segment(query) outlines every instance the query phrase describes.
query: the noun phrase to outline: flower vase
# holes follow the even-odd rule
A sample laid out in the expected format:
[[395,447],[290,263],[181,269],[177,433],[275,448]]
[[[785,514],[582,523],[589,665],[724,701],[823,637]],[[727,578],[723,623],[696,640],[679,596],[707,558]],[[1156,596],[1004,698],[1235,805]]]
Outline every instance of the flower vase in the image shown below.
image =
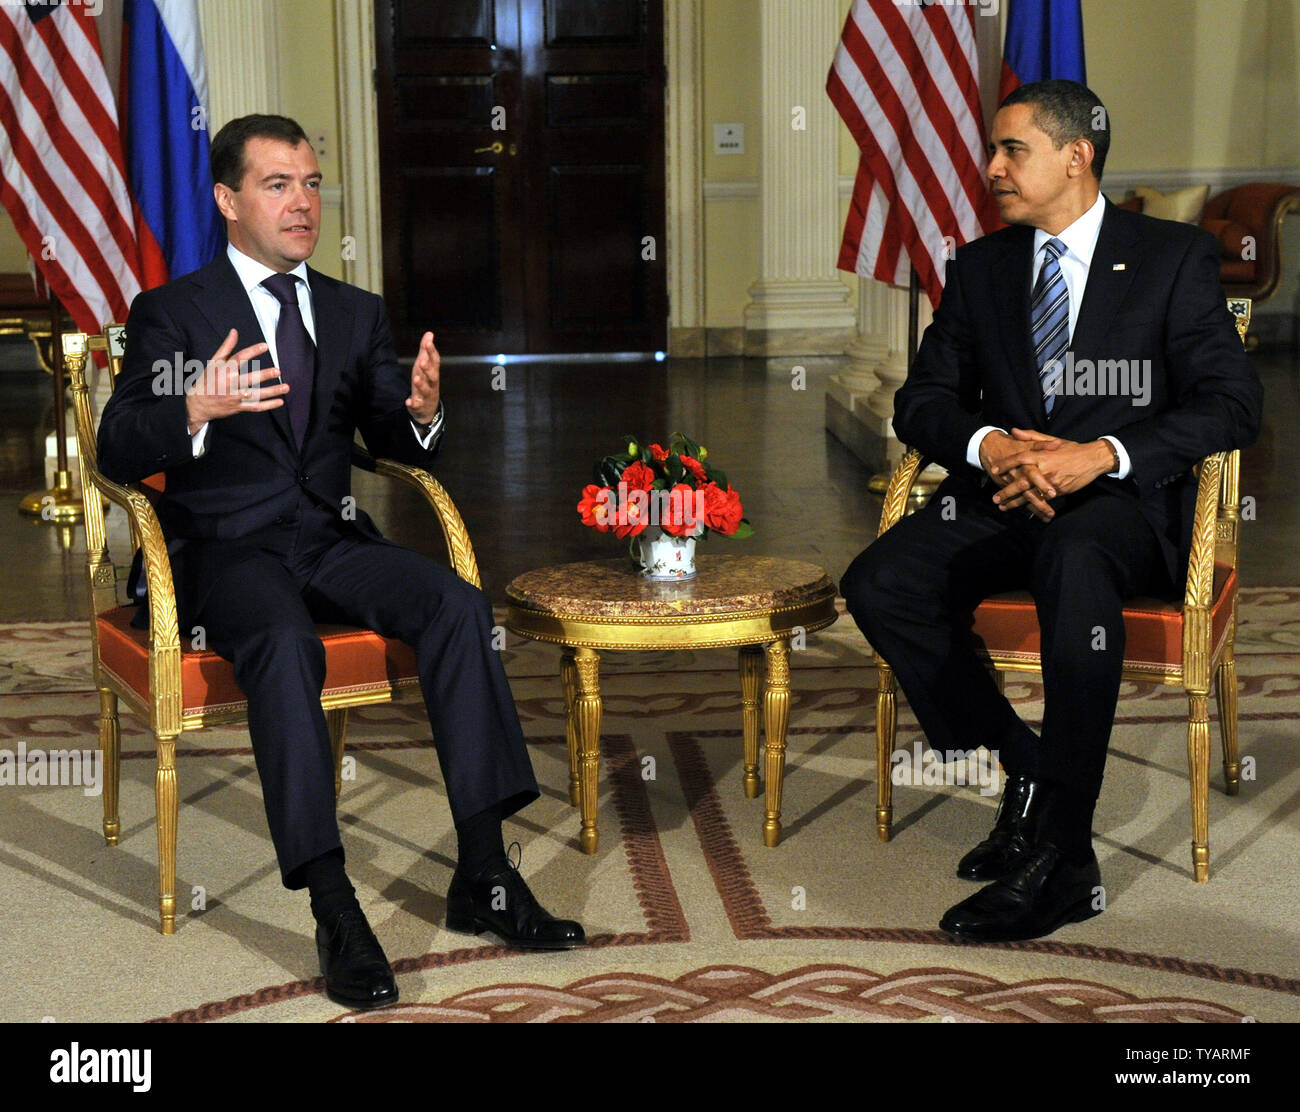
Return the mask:
[[695,537],[680,537],[664,532],[659,526],[651,526],[637,537],[641,573],[644,578],[655,580],[681,580],[695,577]]

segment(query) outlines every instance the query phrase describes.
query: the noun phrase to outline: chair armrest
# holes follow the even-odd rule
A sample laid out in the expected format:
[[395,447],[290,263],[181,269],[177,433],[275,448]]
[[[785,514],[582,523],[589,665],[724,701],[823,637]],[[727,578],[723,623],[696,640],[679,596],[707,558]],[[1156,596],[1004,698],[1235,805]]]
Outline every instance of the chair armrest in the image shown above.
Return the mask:
[[907,451],[900,461],[892,476],[884,498],[877,536],[882,535],[904,516],[913,484],[927,462],[918,449],[912,448]]
[[1199,476],[1192,531],[1192,541],[1184,602],[1185,608],[1202,608],[1208,611],[1212,602],[1217,528],[1221,493],[1220,487],[1227,456],[1225,451],[1206,456],[1199,465]]
[[435,512],[443,533],[452,569],[458,576],[476,587],[482,587],[475,555],[462,518],[452,499],[440,482],[425,470],[388,459],[374,457],[359,445],[353,444],[352,464],[363,470],[399,480],[417,489]]

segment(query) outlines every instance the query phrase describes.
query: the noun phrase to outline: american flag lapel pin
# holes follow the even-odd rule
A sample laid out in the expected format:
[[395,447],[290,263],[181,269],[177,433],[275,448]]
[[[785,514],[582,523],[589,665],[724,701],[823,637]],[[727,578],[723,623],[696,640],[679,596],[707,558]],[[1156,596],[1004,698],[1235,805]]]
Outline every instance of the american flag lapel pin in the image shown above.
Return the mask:
[[1126,268],[1126,263],[1119,263],[1113,264],[1112,271],[1124,271]]

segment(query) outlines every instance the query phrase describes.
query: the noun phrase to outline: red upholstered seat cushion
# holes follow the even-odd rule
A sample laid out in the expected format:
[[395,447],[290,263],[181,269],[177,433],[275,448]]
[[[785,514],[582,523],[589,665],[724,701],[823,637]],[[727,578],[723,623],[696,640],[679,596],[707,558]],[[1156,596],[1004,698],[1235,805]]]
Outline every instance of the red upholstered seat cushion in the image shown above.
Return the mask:
[[[415,653],[401,641],[384,638],[372,631],[352,627],[323,625],[316,627],[326,650],[325,694],[373,692],[378,697],[399,681],[417,682]],[[148,632],[130,627],[136,608],[120,606],[97,616],[101,664],[145,701],[148,697]],[[232,665],[212,651],[184,651],[188,640],[182,635],[182,714],[237,708],[246,701],[235,681]]]
[[[1125,666],[1151,672],[1163,672],[1182,665],[1182,603],[1140,598],[1129,602],[1124,611],[1126,634]],[[990,654],[1027,661],[1036,661],[1042,647],[1034,602],[1027,592],[1020,591],[993,596],[980,604],[975,613],[973,633]],[[1236,571],[1227,565],[1216,564],[1212,609],[1212,643],[1216,651],[1225,636],[1237,587]]]

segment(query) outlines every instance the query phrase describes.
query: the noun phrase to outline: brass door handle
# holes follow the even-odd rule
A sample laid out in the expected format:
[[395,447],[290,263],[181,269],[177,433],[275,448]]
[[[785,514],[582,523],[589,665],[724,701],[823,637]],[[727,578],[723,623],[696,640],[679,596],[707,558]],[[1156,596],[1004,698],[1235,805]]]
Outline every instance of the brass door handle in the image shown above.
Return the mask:
[[499,154],[503,152],[504,148],[502,142],[498,141],[488,146],[476,148],[474,153],[488,153]]

